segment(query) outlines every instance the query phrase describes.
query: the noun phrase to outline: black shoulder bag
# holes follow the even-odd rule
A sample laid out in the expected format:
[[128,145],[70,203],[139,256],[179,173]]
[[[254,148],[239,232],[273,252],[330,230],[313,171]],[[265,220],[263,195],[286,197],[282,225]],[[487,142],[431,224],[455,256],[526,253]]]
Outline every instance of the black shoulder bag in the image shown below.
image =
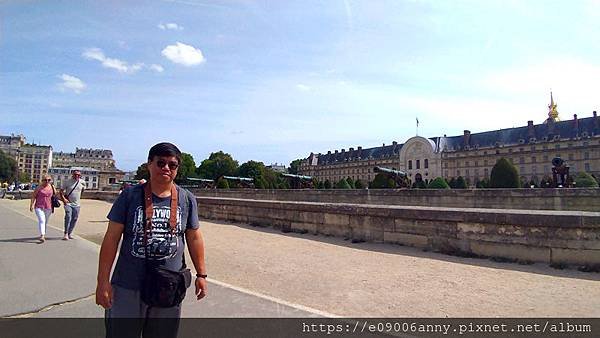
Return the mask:
[[[186,268],[185,259],[185,252],[182,253],[182,269],[179,271],[173,271],[163,266],[151,264],[149,263],[147,251],[148,241],[148,237],[152,235],[152,221],[153,211],[152,194],[150,186],[150,181],[144,185],[145,218],[144,221],[144,236],[145,274],[141,290],[141,298],[148,306],[165,308],[179,305],[183,300],[185,296],[187,288],[191,285],[191,274],[190,270]],[[174,184],[171,189],[171,209],[169,222],[172,235],[178,236],[176,223],[178,200],[178,193]]]
[[57,196],[56,195],[56,191],[53,185],[51,183],[51,185],[53,192],[52,196],[51,197],[51,203],[53,211],[54,213],[54,208],[59,208],[61,205],[59,200]]

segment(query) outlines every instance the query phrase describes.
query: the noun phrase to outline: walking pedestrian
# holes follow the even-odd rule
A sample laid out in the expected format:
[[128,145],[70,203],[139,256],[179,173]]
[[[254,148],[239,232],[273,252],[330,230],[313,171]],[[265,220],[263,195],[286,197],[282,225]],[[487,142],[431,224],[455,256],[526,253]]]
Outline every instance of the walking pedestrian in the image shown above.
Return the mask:
[[30,211],[35,213],[38,219],[39,239],[40,244],[45,242],[46,227],[53,211],[52,207],[51,198],[56,193],[52,183],[51,185],[52,179],[50,175],[44,175],[41,184],[33,191],[30,203]]
[[64,233],[63,240],[75,239],[72,235],[80,213],[80,202],[81,196],[86,187],[85,182],[81,178],[81,172],[75,169],[72,173],[72,178],[64,181],[60,190],[61,198],[64,204],[65,213],[64,224]]

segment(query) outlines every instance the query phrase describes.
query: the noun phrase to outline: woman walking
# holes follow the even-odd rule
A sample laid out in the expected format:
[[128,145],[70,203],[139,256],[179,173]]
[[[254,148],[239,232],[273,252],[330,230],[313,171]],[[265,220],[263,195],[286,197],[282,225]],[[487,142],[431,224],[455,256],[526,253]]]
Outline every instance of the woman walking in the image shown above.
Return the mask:
[[40,234],[39,240],[41,244],[45,242],[46,226],[52,213],[52,207],[51,198],[54,193],[54,188],[51,183],[53,179],[48,175],[44,175],[41,185],[36,188],[32,195],[30,206],[30,211],[34,211],[38,219],[38,226]]

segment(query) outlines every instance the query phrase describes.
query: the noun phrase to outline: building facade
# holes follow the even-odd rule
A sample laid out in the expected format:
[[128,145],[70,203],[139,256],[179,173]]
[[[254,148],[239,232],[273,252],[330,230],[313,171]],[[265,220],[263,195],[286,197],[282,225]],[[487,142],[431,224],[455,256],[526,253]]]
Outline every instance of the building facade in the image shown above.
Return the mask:
[[97,169],[84,167],[72,167],[68,168],[52,167],[54,168],[49,168],[48,173],[53,179],[57,188],[63,185],[61,184],[72,177],[72,172],[78,170],[81,174],[81,180],[84,180],[86,184],[86,188],[94,190],[99,189],[99,172]]
[[46,146],[26,143],[26,138],[22,135],[13,135],[7,136],[0,136],[0,148],[4,153],[13,158],[14,158],[17,163],[19,172],[26,175],[28,182],[21,182],[24,183],[33,182],[38,183],[52,165],[52,156],[53,152],[51,146]]
[[419,177],[428,182],[438,176],[449,179],[461,176],[473,187],[479,180],[489,179],[492,168],[500,158],[505,157],[514,164],[518,171],[522,181],[533,181],[537,183],[543,178],[552,176],[552,158],[561,157],[568,164],[572,176],[583,171],[599,177],[600,173],[600,120],[595,110],[591,117],[580,119],[575,114],[571,120],[560,121],[556,104],[551,96],[548,117],[543,123],[535,125],[531,120],[525,126],[478,133],[472,133],[468,130],[464,131],[463,135],[426,138],[418,136],[410,138],[403,145],[395,142],[391,145],[365,149],[361,147],[333,151],[326,154],[311,154],[300,164],[300,174],[314,177],[320,181],[328,180],[333,183],[345,178],[359,179],[365,183],[373,180],[375,176],[373,170],[375,165],[404,171],[413,182]]
[[[96,149],[76,148],[75,153],[59,152],[54,153],[54,158],[53,163],[56,168],[62,168],[83,167],[97,170],[98,183],[96,188],[101,190],[117,183],[123,179],[125,174],[124,172],[116,168],[116,164],[111,150],[103,149]],[[87,187],[93,189],[91,185]]]

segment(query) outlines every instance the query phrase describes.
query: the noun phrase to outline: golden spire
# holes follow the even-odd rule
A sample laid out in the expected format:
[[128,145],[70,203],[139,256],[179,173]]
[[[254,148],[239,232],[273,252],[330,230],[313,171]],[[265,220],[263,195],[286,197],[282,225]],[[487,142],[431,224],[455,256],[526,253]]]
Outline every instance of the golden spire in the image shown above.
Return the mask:
[[548,115],[548,119],[551,119],[555,121],[555,122],[560,121],[559,114],[557,110],[557,104],[555,104],[553,99],[552,90],[551,93],[551,100],[550,105],[548,105],[549,110]]

